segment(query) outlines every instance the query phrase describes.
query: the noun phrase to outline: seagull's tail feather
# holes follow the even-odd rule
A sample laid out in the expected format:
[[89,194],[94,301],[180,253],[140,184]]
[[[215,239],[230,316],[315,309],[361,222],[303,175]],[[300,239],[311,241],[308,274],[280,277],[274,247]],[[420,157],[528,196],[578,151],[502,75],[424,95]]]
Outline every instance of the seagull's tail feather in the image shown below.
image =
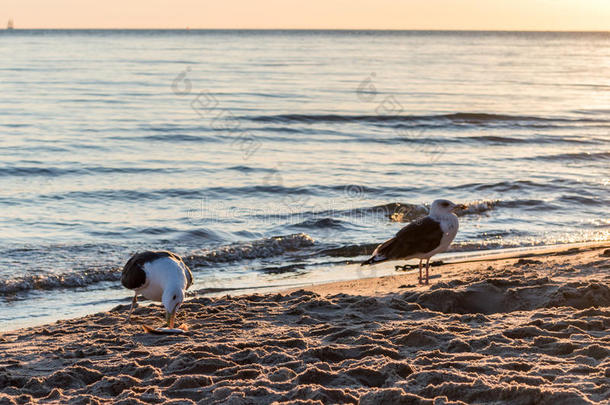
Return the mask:
[[365,261],[361,263],[361,266],[375,264],[388,260],[389,258],[387,254],[396,240],[396,238],[392,238],[379,245],[373,252],[371,257]]

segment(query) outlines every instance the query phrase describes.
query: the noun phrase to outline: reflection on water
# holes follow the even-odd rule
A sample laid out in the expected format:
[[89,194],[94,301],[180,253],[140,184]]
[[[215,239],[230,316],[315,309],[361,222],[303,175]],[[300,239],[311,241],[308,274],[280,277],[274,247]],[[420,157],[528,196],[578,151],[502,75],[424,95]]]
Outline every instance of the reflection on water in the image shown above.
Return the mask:
[[0,327],[42,315],[45,321],[75,313],[109,307],[97,303],[126,296],[115,284],[122,264],[136,250],[164,248],[191,257],[199,288],[213,288],[217,281],[241,287],[274,284],[293,273],[308,278],[330,257],[351,261],[425,211],[432,199],[444,197],[469,205],[462,217],[454,251],[601,240],[608,240],[610,137],[610,84],[610,34],[370,32],[90,31],[31,31],[0,32],[2,47],[12,56],[0,65],[4,79],[0,107],[0,200],[1,216],[0,300],[22,297],[10,303],[11,314],[0,320]]

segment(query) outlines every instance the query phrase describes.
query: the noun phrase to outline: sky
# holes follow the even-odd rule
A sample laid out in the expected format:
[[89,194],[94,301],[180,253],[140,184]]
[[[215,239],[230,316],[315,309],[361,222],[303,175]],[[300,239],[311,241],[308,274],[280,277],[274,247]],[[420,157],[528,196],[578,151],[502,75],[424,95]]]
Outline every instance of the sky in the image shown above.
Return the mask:
[[0,21],[14,18],[16,28],[194,28],[329,29],[432,29],[465,30],[541,30],[610,31],[610,0],[298,0],[69,0],[0,0]]

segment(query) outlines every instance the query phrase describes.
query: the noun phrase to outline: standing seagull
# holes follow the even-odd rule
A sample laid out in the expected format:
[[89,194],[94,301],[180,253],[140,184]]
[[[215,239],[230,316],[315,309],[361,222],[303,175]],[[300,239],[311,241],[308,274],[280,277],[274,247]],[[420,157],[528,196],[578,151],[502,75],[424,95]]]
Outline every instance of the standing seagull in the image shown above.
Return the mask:
[[457,209],[464,208],[464,205],[457,205],[448,200],[440,199],[434,201],[431,206],[429,215],[413,221],[399,231],[394,237],[379,245],[375,250],[370,258],[360,265],[374,264],[389,260],[419,258],[419,284],[422,284],[422,260],[426,258],[426,277],[425,284],[429,284],[429,261],[432,256],[445,251],[449,246],[457,234],[459,226],[458,217],[453,213]]
[[136,253],[127,262],[123,269],[121,280],[122,285],[129,289],[136,290],[127,320],[129,321],[137,300],[137,296],[141,294],[148,299],[162,302],[166,310],[167,327],[174,328],[176,312],[184,300],[185,292],[193,283],[193,277],[190,270],[179,256],[167,251],[147,251],[142,253]]

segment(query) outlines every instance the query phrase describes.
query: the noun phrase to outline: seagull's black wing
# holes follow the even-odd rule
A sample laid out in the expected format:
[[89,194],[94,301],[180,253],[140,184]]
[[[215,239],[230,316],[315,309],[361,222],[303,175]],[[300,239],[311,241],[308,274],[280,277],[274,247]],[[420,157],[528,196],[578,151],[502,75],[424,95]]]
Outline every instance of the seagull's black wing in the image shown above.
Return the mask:
[[430,252],[439,246],[443,235],[443,232],[440,223],[428,216],[426,216],[412,222],[403,228],[392,238],[383,243],[376,248],[371,258],[361,264],[372,264],[388,260],[392,260],[406,258],[414,255]]
[[146,262],[150,261],[150,255],[154,252],[135,253],[127,262],[123,268],[121,278],[121,282],[124,287],[130,289],[136,289],[142,287],[146,281],[146,274],[143,267]]
[[142,287],[146,281],[146,274],[144,270],[144,264],[166,257],[170,257],[183,264],[186,270],[187,280],[187,288],[191,286],[194,279],[189,268],[184,263],[180,256],[168,251],[146,251],[141,253],[137,253],[132,256],[125,265],[122,272],[121,281],[123,286],[129,289],[136,289]]

